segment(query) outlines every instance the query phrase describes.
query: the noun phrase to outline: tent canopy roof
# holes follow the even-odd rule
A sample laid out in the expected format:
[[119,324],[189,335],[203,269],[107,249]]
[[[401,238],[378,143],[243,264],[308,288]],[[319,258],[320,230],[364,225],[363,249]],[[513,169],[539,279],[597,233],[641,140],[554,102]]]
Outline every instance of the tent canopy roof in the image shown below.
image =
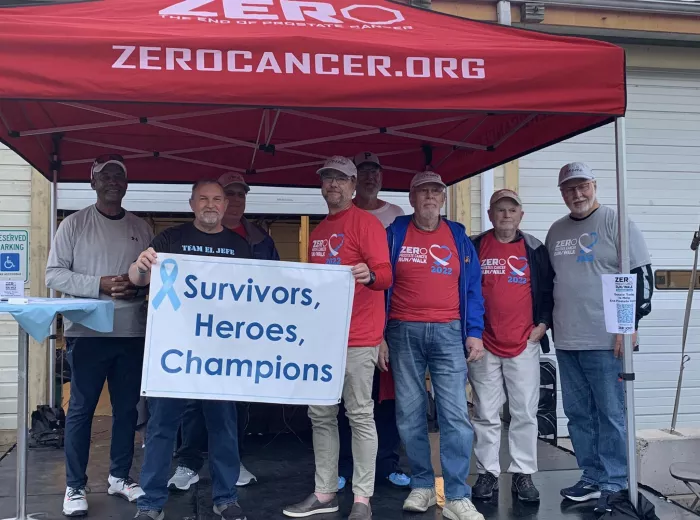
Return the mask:
[[121,153],[127,160],[131,182],[188,182],[230,171],[247,173],[250,184],[317,186],[316,169],[328,155],[350,155],[367,150],[378,154],[385,168],[384,188],[405,191],[412,174],[428,167],[438,171],[449,184],[625,115],[624,50],[606,43],[550,35],[457,18],[382,0],[323,0],[95,0],[82,3],[58,0],[54,5],[3,9],[0,18],[0,138],[49,178],[56,167],[59,181],[87,181],[92,160],[102,153]]

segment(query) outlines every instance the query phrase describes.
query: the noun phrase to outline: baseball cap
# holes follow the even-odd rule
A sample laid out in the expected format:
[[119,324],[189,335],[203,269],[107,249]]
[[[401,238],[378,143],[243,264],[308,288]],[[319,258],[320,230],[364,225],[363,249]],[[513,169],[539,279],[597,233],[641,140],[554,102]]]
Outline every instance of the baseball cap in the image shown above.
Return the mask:
[[430,171],[427,171],[416,174],[411,181],[410,186],[410,190],[418,186],[429,183],[435,183],[440,185],[446,188],[446,184],[442,180],[440,175],[434,172]]
[[381,164],[377,155],[373,153],[369,152],[361,152],[356,154],[353,160],[356,168],[365,163],[370,163],[375,165],[381,168]]
[[346,175],[349,177],[357,177],[357,169],[354,163],[349,158],[342,156],[332,156],[326,160],[322,168],[317,170],[317,174],[320,175],[328,171],[337,171]]
[[591,180],[595,180],[592,170],[587,164],[580,162],[573,162],[562,167],[559,173],[558,186],[560,186],[565,182],[572,179]]
[[226,188],[228,186],[233,184],[237,184],[242,185],[247,193],[250,191],[250,188],[245,181],[243,177],[240,173],[232,172],[227,172],[220,176],[218,180],[222,187]]
[[515,201],[518,205],[522,206],[521,200],[519,196],[515,191],[508,189],[502,189],[493,193],[490,199],[490,206],[501,200],[505,198],[509,198]]
[[91,167],[91,179],[97,173],[102,172],[107,165],[114,164],[120,166],[124,172],[126,177],[127,170],[123,156],[116,154],[105,154],[97,157],[94,161]]

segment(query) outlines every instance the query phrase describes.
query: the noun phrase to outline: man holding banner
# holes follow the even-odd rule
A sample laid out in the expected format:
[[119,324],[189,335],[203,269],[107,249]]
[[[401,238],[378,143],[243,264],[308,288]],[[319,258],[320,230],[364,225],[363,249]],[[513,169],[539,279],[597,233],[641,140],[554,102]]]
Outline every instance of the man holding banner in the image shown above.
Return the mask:
[[[228,203],[223,187],[215,180],[202,180],[193,186],[190,204],[196,220],[166,230],[153,239],[150,247],[142,253],[129,270],[129,279],[137,286],[149,286],[153,265],[158,266],[163,285],[158,294],[152,296],[152,305],[156,307],[166,298],[177,299],[173,286],[177,273],[174,268],[168,273],[165,263],[158,264],[157,253],[169,253],[236,258],[251,258],[252,254],[248,242],[238,234],[223,227],[222,222]],[[159,398],[149,398],[149,419],[141,481],[144,494],[138,501],[137,520],[164,520],[163,508],[168,498],[167,484],[173,446],[187,401],[183,399]],[[245,516],[237,500],[236,484],[239,476],[240,462],[237,443],[237,414],[235,401],[203,400],[202,407],[206,428],[209,434],[209,457],[214,507],[214,512],[226,520],[245,520]]]
[[[391,286],[391,271],[388,248],[384,228],[377,218],[353,205],[352,198],[357,182],[357,169],[350,159],[338,155],[327,160],[322,168],[318,170],[322,182],[321,191],[327,203],[329,214],[310,235],[310,262],[320,264],[350,265],[355,282],[355,289],[342,394],[352,433],[352,450],[354,463],[353,478],[354,503],[348,520],[370,520],[372,515],[369,500],[374,491],[377,448],[377,435],[373,414],[372,383],[379,345],[382,341],[385,318],[384,307],[384,291]],[[339,405],[325,406],[311,405],[308,412],[312,423],[316,473],[315,478],[315,491],[303,501],[285,508],[282,512],[287,516],[298,518],[337,511],[339,439],[337,416]]]
[[[228,203],[222,222],[223,226],[235,232],[245,239],[250,246],[253,258],[264,260],[281,260],[271,236],[260,227],[244,218],[247,194],[251,190],[240,173],[228,172],[219,177],[219,182],[224,189]],[[190,400],[186,407],[181,426],[182,443],[178,451],[179,463],[174,474],[168,482],[168,487],[185,491],[200,480],[198,473],[203,464],[203,451],[207,434],[200,400]],[[238,442],[239,458],[241,458],[240,471],[237,486],[246,486],[258,480],[242,463],[242,447],[245,435],[246,421],[250,404],[243,402],[237,402],[238,418]]]

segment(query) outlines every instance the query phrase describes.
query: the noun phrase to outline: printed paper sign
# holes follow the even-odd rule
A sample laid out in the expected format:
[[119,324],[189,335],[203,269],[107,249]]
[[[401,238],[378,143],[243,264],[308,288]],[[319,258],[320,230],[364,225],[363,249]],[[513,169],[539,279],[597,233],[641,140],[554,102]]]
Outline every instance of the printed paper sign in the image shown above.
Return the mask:
[[607,332],[617,334],[634,334],[635,326],[636,292],[636,274],[602,274],[605,321]]
[[24,281],[9,281],[0,279],[0,297],[24,297]]
[[339,403],[345,371],[346,353],[355,283],[349,267],[170,254],[158,253],[158,263],[152,270],[141,394],[148,396],[294,404],[330,405]]

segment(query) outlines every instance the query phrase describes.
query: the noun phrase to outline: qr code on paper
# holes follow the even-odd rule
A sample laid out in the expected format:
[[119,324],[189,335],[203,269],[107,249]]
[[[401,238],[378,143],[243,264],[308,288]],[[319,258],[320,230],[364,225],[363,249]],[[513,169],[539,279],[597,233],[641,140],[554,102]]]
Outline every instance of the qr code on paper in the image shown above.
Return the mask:
[[633,325],[634,321],[634,304],[618,304],[617,309],[617,320],[621,328],[625,328],[626,329]]

